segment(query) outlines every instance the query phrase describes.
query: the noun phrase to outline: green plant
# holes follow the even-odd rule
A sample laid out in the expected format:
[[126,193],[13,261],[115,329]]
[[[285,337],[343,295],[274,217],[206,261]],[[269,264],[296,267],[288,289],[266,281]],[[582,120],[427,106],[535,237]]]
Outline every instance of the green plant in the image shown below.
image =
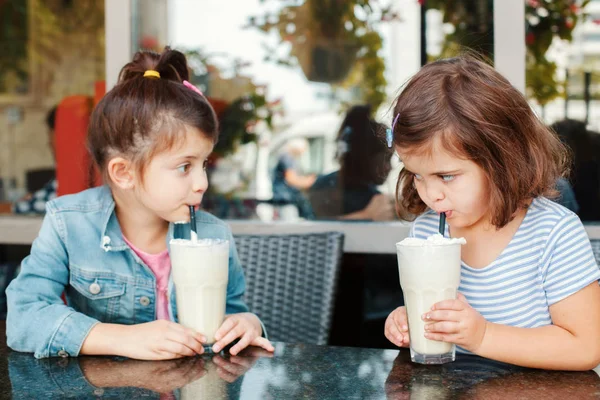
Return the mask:
[[268,104],[264,95],[256,93],[252,93],[237,99],[227,106],[220,118],[220,137],[214,149],[213,153],[218,156],[224,157],[235,152],[238,146],[256,141],[257,136],[254,132],[254,127],[258,122],[262,120],[271,128],[272,118],[273,114]]
[[[361,101],[370,104],[376,109],[386,98],[385,62],[379,54],[382,47],[382,38],[375,28],[378,23],[394,19],[398,16],[393,14],[390,7],[382,6],[375,0],[354,0],[350,1],[328,0],[283,0],[281,9],[275,14],[249,17],[248,27],[259,29],[266,33],[274,31],[280,36],[280,43],[274,47],[265,46],[266,50],[265,60],[288,66],[300,66],[309,80],[331,83],[336,87],[353,88],[359,89]],[[287,50],[285,43],[291,44],[291,49]]]
[[[555,38],[571,41],[574,28],[583,15],[582,10],[590,0],[524,0],[525,14],[526,34],[525,40],[527,52],[526,57],[526,89],[528,97],[533,99],[543,107],[548,103],[563,93],[562,83],[557,80],[556,73],[557,65],[546,58],[547,51]],[[441,57],[455,56],[466,48],[482,52],[489,58],[493,58],[493,51],[491,47],[493,43],[493,34],[491,22],[493,18],[493,6],[491,0],[458,0],[454,1],[430,0],[426,3],[428,8],[438,9],[444,13],[443,21],[454,26],[454,32],[446,36]],[[481,24],[476,21],[483,21],[488,29],[481,29]]]
[[2,43],[2,50],[0,53],[0,92],[6,91],[9,87],[14,86],[19,90],[19,82],[23,83],[27,81],[29,75],[28,54],[29,27],[28,18],[28,9],[27,0],[0,0],[0,43]]
[[582,8],[588,4],[589,0],[578,1],[574,0],[554,0],[550,2],[537,0],[526,0],[526,44],[527,48],[526,73],[526,84],[528,97],[535,99],[538,104],[543,107],[550,102],[564,93],[563,84],[556,79],[556,71],[557,67],[555,62],[547,60],[546,53],[555,37],[568,41],[572,41],[572,32],[579,20],[583,17]]

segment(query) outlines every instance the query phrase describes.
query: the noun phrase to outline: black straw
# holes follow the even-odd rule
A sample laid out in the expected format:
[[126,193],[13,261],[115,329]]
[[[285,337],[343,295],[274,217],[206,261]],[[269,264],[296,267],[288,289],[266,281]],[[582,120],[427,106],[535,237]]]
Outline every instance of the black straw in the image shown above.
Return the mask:
[[191,205],[189,206],[190,216],[190,225],[191,231],[192,231],[197,234],[197,230],[195,214],[195,207]]
[[440,215],[439,224],[439,232],[443,237],[445,233],[445,227],[446,217],[445,213],[442,212]]

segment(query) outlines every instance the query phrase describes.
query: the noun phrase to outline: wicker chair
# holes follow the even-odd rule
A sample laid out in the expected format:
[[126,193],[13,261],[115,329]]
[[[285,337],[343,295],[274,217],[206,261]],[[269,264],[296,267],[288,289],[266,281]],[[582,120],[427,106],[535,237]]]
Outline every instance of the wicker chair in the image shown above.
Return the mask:
[[246,288],[245,299],[251,311],[257,314],[265,325],[269,338],[275,341],[326,344],[329,335],[339,267],[343,250],[343,234],[338,232],[277,235],[234,235],[235,243],[246,276]]

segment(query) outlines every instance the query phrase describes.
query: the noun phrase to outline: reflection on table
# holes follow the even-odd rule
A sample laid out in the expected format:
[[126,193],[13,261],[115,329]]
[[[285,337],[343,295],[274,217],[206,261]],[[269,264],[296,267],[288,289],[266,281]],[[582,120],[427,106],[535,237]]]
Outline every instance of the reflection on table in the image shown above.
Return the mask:
[[37,360],[30,354],[11,352],[3,342],[0,346],[0,398],[89,398],[93,397],[118,398],[241,399],[476,399],[506,399],[592,398],[600,394],[600,377],[593,372],[556,372],[521,368],[472,356],[458,356],[456,362],[435,366],[426,366],[411,363],[408,350],[388,350],[275,343],[276,350],[273,355],[257,348],[248,348],[237,357],[221,354],[166,361],[142,361],[111,357],[87,357]]

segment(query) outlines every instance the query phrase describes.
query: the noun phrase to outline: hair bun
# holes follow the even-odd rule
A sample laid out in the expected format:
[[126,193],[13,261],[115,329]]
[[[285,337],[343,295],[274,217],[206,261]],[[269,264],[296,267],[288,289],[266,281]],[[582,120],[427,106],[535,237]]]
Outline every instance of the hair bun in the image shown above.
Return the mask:
[[134,79],[143,78],[146,71],[151,70],[157,71],[160,75],[160,79],[170,80],[182,83],[183,80],[189,80],[189,73],[186,58],[184,54],[167,46],[161,54],[150,50],[141,50],[136,52],[132,60],[122,68],[119,77],[119,84]]

